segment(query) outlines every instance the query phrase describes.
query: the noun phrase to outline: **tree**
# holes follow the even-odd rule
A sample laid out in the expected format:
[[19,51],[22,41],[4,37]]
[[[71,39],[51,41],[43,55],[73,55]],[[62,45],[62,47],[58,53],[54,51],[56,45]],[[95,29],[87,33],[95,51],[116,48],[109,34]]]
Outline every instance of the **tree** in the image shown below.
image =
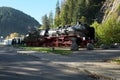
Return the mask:
[[59,19],[60,11],[59,0],[58,0],[56,5],[56,9],[55,18],[54,20],[55,26],[59,26],[60,24],[60,17]]
[[56,7],[55,21],[54,19],[55,23],[55,25],[59,26],[60,24],[63,25],[70,24],[74,24],[81,20],[82,17],[82,20],[84,15],[84,18],[87,18],[85,22],[88,24],[90,24],[94,21],[92,20],[95,19],[97,14],[99,11],[102,5],[102,1],[104,0],[65,0],[62,2],[61,9],[59,6],[59,2],[57,2]]
[[14,39],[16,37],[20,37],[19,33],[13,32],[15,33],[12,33],[5,38],[6,39]]
[[50,27],[50,25],[47,15],[45,14],[42,18],[43,27],[45,28],[45,29]]
[[73,23],[73,15],[75,8],[75,1],[77,0],[68,0],[66,1],[67,9],[64,11],[67,11],[67,15],[68,21],[67,20],[68,23],[66,24],[70,24]]
[[48,20],[49,20],[50,27],[53,28],[53,15],[52,10],[49,14]]
[[68,6],[65,4],[64,4],[61,9],[60,17],[61,23],[61,25],[65,25],[68,24],[69,19],[68,18],[68,11],[67,13]]
[[80,22],[83,24],[87,24],[87,21],[86,17],[82,16],[81,17]]

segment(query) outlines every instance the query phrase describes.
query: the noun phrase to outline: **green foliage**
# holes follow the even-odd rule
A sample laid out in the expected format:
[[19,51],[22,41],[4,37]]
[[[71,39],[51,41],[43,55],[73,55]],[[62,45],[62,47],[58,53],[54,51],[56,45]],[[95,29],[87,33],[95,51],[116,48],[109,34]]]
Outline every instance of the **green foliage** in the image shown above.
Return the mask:
[[53,28],[54,27],[53,22],[53,13],[51,11],[47,17],[47,14],[45,14],[42,18],[42,27],[41,25],[40,29]]
[[120,3],[117,10],[119,11],[120,9]]
[[116,62],[116,63],[120,64],[120,59],[114,59],[116,60],[112,60],[112,62]]
[[56,15],[59,15],[60,13],[60,9],[59,0],[58,0],[56,6]]
[[118,26],[120,26],[118,22],[116,20],[118,16],[115,14],[114,14],[101,26],[104,26],[103,30],[104,28],[104,36],[105,34],[104,38],[106,38],[105,41],[105,42],[109,44],[112,43],[117,43],[115,42],[119,43],[120,42],[120,38],[117,36],[120,36],[120,32],[118,31],[120,31],[120,27]]
[[82,21],[84,23],[91,24],[91,23],[99,11],[101,6],[102,6],[102,3],[100,3],[104,0],[96,1],[98,0],[65,0],[62,4],[60,9],[57,1],[56,9],[56,13],[54,21],[56,26],[70,24],[74,24],[78,22],[76,21]]
[[42,18],[43,27],[45,28],[45,29],[50,27],[50,23],[47,15],[45,14]]
[[82,16],[81,17],[80,22],[83,24],[87,24],[87,21],[86,17]]
[[30,29],[33,29],[35,25],[37,27],[41,25],[35,20],[35,19],[24,13],[18,10],[8,7],[0,7],[0,34],[4,36],[6,36],[14,32],[16,32],[20,34],[27,34],[29,29],[28,30],[28,25]]
[[[52,26],[53,27],[53,25],[56,27],[58,27],[58,26],[64,26],[64,25],[73,25],[73,24],[76,24],[78,21],[81,21],[83,23],[91,24],[93,22],[93,19],[95,19],[96,16],[100,9],[102,5],[102,1],[104,1],[104,0],[97,1],[97,0],[65,0],[61,2],[61,6],[60,7],[59,0],[57,1],[57,3],[56,3],[56,8],[55,9],[56,11],[55,12],[54,22],[52,18],[52,15],[49,15],[49,21],[50,21],[50,23],[49,26]],[[51,25],[51,22],[53,25]],[[53,24],[53,22],[55,23]],[[51,16],[51,17],[50,17]]]
[[118,21],[116,20],[118,16],[119,15],[115,13],[113,14],[108,18],[110,19],[105,20],[107,21],[101,24],[97,24],[99,23],[95,22],[91,25],[95,28],[96,33],[96,37],[97,37],[101,40],[98,42],[107,44],[116,43],[120,43],[120,36],[119,38],[120,34],[120,22],[116,22]]
[[53,13],[51,11],[49,14],[48,21],[49,19],[50,28],[53,28]]
[[59,26],[61,22],[60,21],[60,9],[59,0],[58,0],[56,6],[56,11],[54,21],[56,27],[58,27]]
[[107,61],[110,62],[115,63],[119,65],[120,65],[120,58],[114,58]]
[[68,6],[67,5],[63,5],[63,8],[62,6],[60,15],[61,25],[65,25],[68,24],[68,19],[69,21],[68,17],[68,13],[66,12],[68,8]]
[[102,28],[101,28],[99,23],[96,21],[91,25],[91,26],[95,28],[96,37],[100,37],[97,35],[102,35],[102,31],[101,33],[102,29],[101,31]]

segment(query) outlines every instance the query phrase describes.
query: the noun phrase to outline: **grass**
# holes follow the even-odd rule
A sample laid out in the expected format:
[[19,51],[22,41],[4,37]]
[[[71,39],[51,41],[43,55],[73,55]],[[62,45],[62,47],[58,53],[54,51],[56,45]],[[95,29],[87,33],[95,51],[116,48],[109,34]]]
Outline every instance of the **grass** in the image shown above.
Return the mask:
[[22,47],[23,49],[28,50],[36,51],[43,52],[52,53],[56,54],[67,55],[72,53],[72,51],[70,50],[65,49],[61,48],[54,48],[54,51],[52,47]]
[[112,58],[114,59],[109,59],[108,62],[119,64],[120,64],[120,58]]
[[114,62],[120,64],[120,59],[113,59],[112,62]]

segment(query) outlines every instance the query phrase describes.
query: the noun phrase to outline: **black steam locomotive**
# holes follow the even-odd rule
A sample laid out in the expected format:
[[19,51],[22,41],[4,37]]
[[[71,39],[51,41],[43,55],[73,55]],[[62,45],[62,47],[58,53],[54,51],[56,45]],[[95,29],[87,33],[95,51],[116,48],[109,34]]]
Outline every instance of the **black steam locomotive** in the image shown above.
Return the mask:
[[71,39],[72,37],[76,38],[76,41],[77,45],[81,46],[82,47],[86,46],[87,43],[94,43],[95,41],[95,29],[86,24],[81,24],[79,21],[76,25],[72,26],[64,25],[66,26],[61,26],[57,28],[53,29],[48,28],[44,30],[35,30],[31,32],[26,36],[24,40],[27,46],[38,46],[53,47],[67,47],[71,46],[72,42]]

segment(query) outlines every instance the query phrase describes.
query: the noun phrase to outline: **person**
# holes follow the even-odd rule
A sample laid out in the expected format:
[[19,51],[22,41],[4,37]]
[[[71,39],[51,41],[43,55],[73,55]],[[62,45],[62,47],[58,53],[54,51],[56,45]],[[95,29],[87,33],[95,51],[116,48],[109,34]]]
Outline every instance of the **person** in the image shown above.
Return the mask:
[[12,39],[12,43],[11,43],[13,46],[16,45],[16,39],[14,39],[16,38]]
[[45,32],[44,36],[48,36],[48,32],[50,28],[49,27],[45,29]]
[[18,45],[22,44],[21,43],[21,41],[19,37],[18,39]]
[[14,45],[14,40],[13,38],[11,44]]

